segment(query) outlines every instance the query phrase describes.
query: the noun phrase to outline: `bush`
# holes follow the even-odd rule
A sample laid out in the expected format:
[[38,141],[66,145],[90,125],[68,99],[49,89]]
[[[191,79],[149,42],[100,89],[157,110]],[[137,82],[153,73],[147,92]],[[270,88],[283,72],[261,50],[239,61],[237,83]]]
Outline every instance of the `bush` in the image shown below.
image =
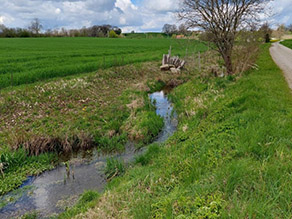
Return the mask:
[[111,30],[109,33],[109,38],[118,38],[118,36],[114,30]]

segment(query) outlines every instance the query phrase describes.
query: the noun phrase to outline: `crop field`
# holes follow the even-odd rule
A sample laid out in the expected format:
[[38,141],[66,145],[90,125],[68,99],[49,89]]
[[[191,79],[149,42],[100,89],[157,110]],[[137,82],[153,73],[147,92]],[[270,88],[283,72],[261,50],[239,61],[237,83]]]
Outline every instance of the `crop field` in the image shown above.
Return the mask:
[[52,78],[96,71],[98,69],[124,65],[132,63],[159,60],[163,53],[167,53],[171,44],[173,54],[183,56],[188,52],[199,51],[203,51],[207,48],[203,44],[191,42],[186,40],[160,39],[112,39],[90,38],[41,38],[31,39],[0,39],[0,89],[10,86],[14,86],[31,83]]

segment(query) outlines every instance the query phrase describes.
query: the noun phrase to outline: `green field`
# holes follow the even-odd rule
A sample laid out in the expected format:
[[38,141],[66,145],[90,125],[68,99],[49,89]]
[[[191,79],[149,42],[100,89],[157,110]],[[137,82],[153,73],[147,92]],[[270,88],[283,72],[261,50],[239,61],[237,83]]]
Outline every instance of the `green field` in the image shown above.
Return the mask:
[[119,39],[97,38],[41,38],[35,39],[32,38],[28,39],[0,39],[0,89],[10,86],[30,83],[51,78],[95,71],[101,68],[105,68],[133,63],[157,60],[161,59],[162,53],[167,53],[171,44],[173,50],[173,54],[184,56],[187,47],[189,47],[189,51],[202,51],[206,48],[202,44],[196,43],[189,44],[188,41],[167,39]]

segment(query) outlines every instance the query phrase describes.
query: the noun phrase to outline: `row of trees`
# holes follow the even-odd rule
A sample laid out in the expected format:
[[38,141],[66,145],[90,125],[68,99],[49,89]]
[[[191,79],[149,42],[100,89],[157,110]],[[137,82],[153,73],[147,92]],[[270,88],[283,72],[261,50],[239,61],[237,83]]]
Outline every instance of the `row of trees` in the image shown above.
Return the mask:
[[28,27],[29,28],[9,28],[4,25],[0,25],[0,37],[5,37],[9,38],[18,37],[118,37],[122,32],[122,30],[118,27],[110,25],[95,25],[91,27],[84,27],[80,29],[70,29],[68,30],[64,28],[51,30],[51,29],[41,32],[43,29],[43,27],[39,19],[35,18],[31,23]]
[[188,29],[186,25],[184,24],[182,24],[177,27],[177,25],[173,24],[165,24],[162,29],[162,32],[168,35],[169,36],[174,34],[178,34],[187,35],[191,33],[191,31],[188,31]]

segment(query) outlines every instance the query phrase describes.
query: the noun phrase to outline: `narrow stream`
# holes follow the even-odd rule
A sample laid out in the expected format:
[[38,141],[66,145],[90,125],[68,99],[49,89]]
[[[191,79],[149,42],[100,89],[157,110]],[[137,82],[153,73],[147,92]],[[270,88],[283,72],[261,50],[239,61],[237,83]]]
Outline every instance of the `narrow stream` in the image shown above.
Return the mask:
[[[11,218],[19,216],[32,211],[36,211],[40,217],[48,217],[56,215],[64,211],[65,207],[69,207],[77,201],[80,194],[87,190],[95,190],[102,192],[107,182],[104,175],[104,168],[108,158],[113,157],[124,160],[125,164],[134,160],[135,156],[144,152],[147,148],[136,151],[134,146],[132,143],[128,143],[124,152],[120,154],[104,155],[99,155],[95,153],[89,158],[71,158],[70,163],[71,174],[68,178],[65,165],[60,165],[55,169],[44,173],[36,177],[29,177],[20,188],[0,198],[0,218]],[[152,102],[155,102],[156,109],[156,113],[164,118],[164,127],[155,142],[161,143],[167,140],[175,131],[177,127],[177,117],[170,102],[167,97],[167,89],[148,95]],[[1,203],[7,203],[4,207],[1,208]]]

